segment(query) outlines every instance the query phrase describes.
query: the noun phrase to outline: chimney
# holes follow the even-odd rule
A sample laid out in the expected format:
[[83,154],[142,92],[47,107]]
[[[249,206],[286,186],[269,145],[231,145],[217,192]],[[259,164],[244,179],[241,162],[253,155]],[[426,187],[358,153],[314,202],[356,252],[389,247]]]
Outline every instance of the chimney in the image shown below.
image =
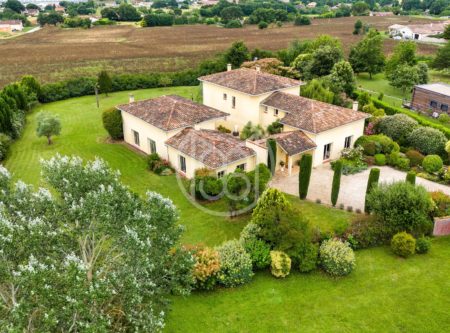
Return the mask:
[[129,103],[133,103],[135,100],[134,95],[130,93],[129,96]]
[[352,108],[354,111],[358,111],[358,107],[359,105],[358,101],[354,101],[353,104]]
[[257,72],[260,72],[261,68],[260,65],[256,65],[255,68]]
[[227,64],[227,71],[231,71],[232,69],[232,65],[231,64]]

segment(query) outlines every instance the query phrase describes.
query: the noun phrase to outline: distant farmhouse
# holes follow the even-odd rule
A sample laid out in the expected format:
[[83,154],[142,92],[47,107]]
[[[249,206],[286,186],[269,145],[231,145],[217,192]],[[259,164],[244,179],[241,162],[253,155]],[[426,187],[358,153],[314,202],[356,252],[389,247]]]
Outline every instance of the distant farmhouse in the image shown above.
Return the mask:
[[434,23],[427,24],[409,25],[402,25],[396,24],[389,26],[389,34],[392,38],[396,39],[415,40],[419,41],[440,42],[446,42],[445,40],[433,37],[444,32],[445,28],[450,22],[446,22]]
[[450,85],[443,83],[434,83],[428,84],[418,85],[414,87],[411,104],[411,108],[415,110],[428,113],[434,117],[438,117],[442,113],[448,113],[450,104]]
[[[203,104],[196,103],[188,99],[173,95],[138,101],[131,97],[130,102],[116,107],[122,113],[124,141],[147,154],[156,153],[162,158],[169,161],[178,172],[188,178],[193,178],[196,170],[205,167],[213,171],[219,178],[238,169],[252,171],[258,163],[268,163],[268,139],[276,144],[276,170],[286,167],[289,175],[303,154],[307,153],[313,155],[313,166],[318,166],[340,157],[341,150],[352,146],[356,139],[362,135],[367,114],[351,109],[337,106],[299,96],[302,82],[288,78],[262,72],[259,67],[252,69],[243,68],[232,70],[230,64],[227,71],[201,77]],[[276,121],[283,125],[281,132],[262,139],[239,140],[239,134],[248,122],[265,128]]]
[[0,32],[19,32],[23,30],[23,24],[21,20],[3,20],[5,21],[0,21]]

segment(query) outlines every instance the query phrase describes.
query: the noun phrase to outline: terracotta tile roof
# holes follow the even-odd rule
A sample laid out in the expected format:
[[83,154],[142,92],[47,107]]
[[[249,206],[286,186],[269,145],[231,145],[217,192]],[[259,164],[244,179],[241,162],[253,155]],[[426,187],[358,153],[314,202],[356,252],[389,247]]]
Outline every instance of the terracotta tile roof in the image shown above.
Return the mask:
[[248,94],[253,95],[258,95],[269,92],[275,91],[280,89],[298,86],[302,84],[300,81],[252,69],[244,68],[222,72],[200,77],[198,81],[204,81],[216,84],[222,86]]
[[196,130],[192,128],[186,128],[166,141],[166,145],[170,146],[191,157],[201,162],[210,168],[214,169],[256,154],[251,148],[246,147],[244,142],[236,138],[229,134],[222,133],[215,130],[205,130],[207,129]]
[[293,131],[283,132],[278,134],[272,135],[268,138],[273,138],[284,151],[290,156],[314,149],[318,146],[303,132],[299,130],[300,131]]
[[148,123],[165,131],[169,131],[194,125],[212,119],[226,117],[228,114],[218,110],[176,95],[169,95],[146,100],[134,102],[117,106],[117,109],[128,113],[143,120]]
[[287,113],[284,118],[279,121],[283,124],[291,126],[312,133],[319,133],[331,129],[359,120],[367,118],[368,114],[350,109],[318,101],[295,95],[279,92],[275,92],[265,99],[261,104],[282,110]]

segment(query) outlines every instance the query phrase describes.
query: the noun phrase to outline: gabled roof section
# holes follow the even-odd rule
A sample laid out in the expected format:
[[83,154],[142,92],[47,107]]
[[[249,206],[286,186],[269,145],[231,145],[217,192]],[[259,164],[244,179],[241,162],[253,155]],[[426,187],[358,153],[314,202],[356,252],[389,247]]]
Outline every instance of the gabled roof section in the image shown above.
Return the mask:
[[215,130],[205,130],[207,129],[196,130],[192,128],[185,128],[179,133],[170,138],[166,141],[166,145],[170,146],[204,164],[208,167],[215,169],[251,156],[256,154],[251,148],[246,147],[244,142],[236,138],[229,134],[222,133]]
[[176,129],[188,127],[208,120],[225,117],[229,114],[218,110],[176,95],[168,95],[150,99],[130,103],[117,106],[117,109],[130,114],[152,125],[165,131],[170,131]]
[[274,92],[260,104],[282,110],[287,113],[284,118],[279,121],[283,124],[315,134],[329,130],[343,125],[370,117],[365,113],[342,107],[310,99],[300,96],[279,92]]
[[300,130],[297,131],[292,131],[284,132],[270,136],[270,138],[273,138],[284,151],[290,156],[314,149],[318,146],[303,132]]
[[260,95],[266,93],[275,91],[286,88],[299,86],[303,83],[300,81],[280,76],[263,72],[259,70],[244,68],[222,72],[200,77],[198,81],[203,81],[208,82],[245,93],[251,95]]

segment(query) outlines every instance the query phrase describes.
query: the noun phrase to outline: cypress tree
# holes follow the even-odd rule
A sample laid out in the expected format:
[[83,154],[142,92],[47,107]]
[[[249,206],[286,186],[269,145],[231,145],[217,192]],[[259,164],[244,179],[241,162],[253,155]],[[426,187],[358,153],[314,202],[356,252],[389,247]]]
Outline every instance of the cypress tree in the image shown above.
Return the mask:
[[312,155],[310,154],[307,154],[303,155],[300,161],[299,183],[299,193],[300,199],[305,199],[307,196],[310,180],[312,165]]
[[336,205],[339,194],[340,187],[340,183],[342,172],[342,161],[338,160],[335,164],[334,168],[334,172],[332,184],[331,201],[333,206],[335,206]]
[[272,175],[276,174],[275,173],[276,161],[276,141],[273,139],[269,139],[267,140],[268,156],[268,162],[267,160],[268,167],[271,171]]
[[110,92],[112,88],[112,80],[107,71],[104,70],[100,72],[98,76],[98,85],[101,92],[108,96],[108,92]]
[[365,203],[364,211],[367,213],[371,212],[370,211],[367,202],[367,196],[368,194],[371,190],[374,187],[378,184],[380,173],[380,169],[378,168],[372,168],[369,175],[366,192]]
[[406,182],[408,182],[412,184],[413,185],[415,185],[416,181],[416,175],[414,171],[409,171],[406,176]]

